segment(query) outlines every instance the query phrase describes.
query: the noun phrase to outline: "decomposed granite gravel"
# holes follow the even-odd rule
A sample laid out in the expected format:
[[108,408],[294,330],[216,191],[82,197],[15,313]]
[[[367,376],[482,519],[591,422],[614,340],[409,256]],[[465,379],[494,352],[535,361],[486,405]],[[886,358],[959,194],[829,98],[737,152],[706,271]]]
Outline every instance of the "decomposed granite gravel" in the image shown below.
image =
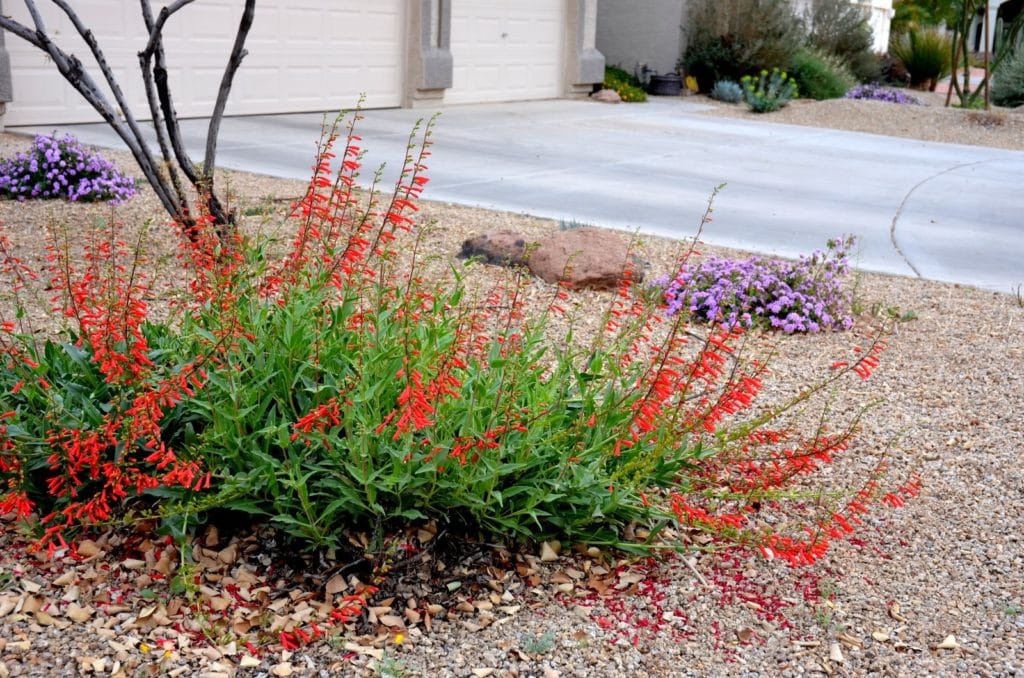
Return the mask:
[[[388,600],[374,600],[373,618],[344,635],[330,633],[294,650],[245,647],[259,624],[279,629],[290,620],[315,621],[332,595],[350,592],[351,583],[333,575],[329,564],[313,561],[305,573],[273,565],[273,538],[262,532],[198,536],[203,586],[195,592],[206,617],[189,610],[186,598],[169,594],[163,576],[174,570],[159,538],[121,531],[97,536],[82,549],[83,561],[26,556],[18,529],[7,524],[0,539],[0,675],[205,675],[577,676],[1024,675],[1024,301],[1018,296],[908,278],[863,273],[856,275],[862,331],[882,318],[901,317],[872,380],[851,385],[850,403],[882,399],[865,417],[858,440],[831,472],[840,477],[859,478],[885,452],[894,477],[920,472],[923,493],[901,508],[875,511],[855,538],[839,544],[812,570],[799,572],[755,556],[732,557],[697,552],[659,562],[565,551],[555,560],[503,552],[449,557],[446,563],[459,586],[439,599],[410,576],[392,585]],[[972,121],[968,112],[851,101],[797,103],[763,120],[1024,149],[1022,111],[998,111],[990,125]],[[1,201],[0,220],[17,253],[30,263],[41,261],[40,235],[49,221],[75,228],[110,214],[108,207]],[[426,202],[421,215],[441,225],[428,244],[441,257],[453,257],[464,237],[502,227],[540,235],[558,224],[525,216]],[[778,338],[768,399],[820,374],[855,341],[847,332]],[[275,229],[303,184],[240,173],[224,173],[250,228]],[[154,217],[152,253],[173,253],[173,243],[153,193],[145,190],[113,215],[128,226]],[[645,253],[656,273],[668,267],[676,244],[657,238],[644,238]],[[0,155],[7,156],[28,144],[25,138],[0,134]],[[603,293],[583,293],[581,308],[599,308]],[[469,284],[500,274],[498,269],[479,266]],[[721,105],[709,114],[747,115]],[[131,172],[130,157],[108,154]]]

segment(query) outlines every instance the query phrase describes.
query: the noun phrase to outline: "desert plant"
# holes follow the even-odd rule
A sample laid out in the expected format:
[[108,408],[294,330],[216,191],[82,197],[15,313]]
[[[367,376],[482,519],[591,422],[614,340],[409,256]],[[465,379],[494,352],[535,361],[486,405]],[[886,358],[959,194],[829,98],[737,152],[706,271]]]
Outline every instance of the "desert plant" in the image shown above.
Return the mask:
[[0,162],[0,196],[22,200],[33,198],[61,198],[80,202],[105,201],[118,204],[135,195],[135,181],[120,173],[112,163],[95,152],[85,148],[70,133],[60,138],[53,135],[37,135],[28,151]]
[[757,77],[745,76],[740,80],[744,91],[744,99],[750,109],[756,113],[764,113],[778,110],[785,106],[799,94],[798,86],[786,72],[773,68],[771,72],[763,69]]
[[714,85],[709,94],[710,97],[719,101],[726,103],[738,103],[743,101],[743,89],[738,83],[728,80],[720,80]]
[[908,86],[910,82],[910,77],[906,70],[901,63],[887,52],[877,56],[878,71],[879,75],[876,83],[887,86],[904,88]]
[[842,60],[834,55],[813,48],[803,48],[794,55],[789,71],[798,85],[803,96],[817,100],[829,99],[842,97],[856,83],[856,79]]
[[873,50],[872,32],[865,9],[862,5],[844,0],[813,0],[806,9],[805,19],[808,29],[808,43],[822,52],[836,56],[845,64],[856,79],[861,82],[873,81],[879,74],[879,64]]
[[[787,421],[785,431],[765,427],[854,373],[865,379],[878,364],[884,341],[878,335],[787,401],[752,412],[767,368],[743,355],[740,327],[712,327],[696,335],[685,312],[668,316],[661,297],[634,284],[628,268],[595,327],[558,331],[552,319],[567,312],[568,292],[559,286],[538,301],[519,272],[503,285],[470,293],[461,270],[432,270],[419,250],[426,234],[410,216],[424,187],[429,125],[418,149],[413,142],[391,197],[356,196],[353,187],[361,153],[353,125],[345,134],[326,128],[308,192],[293,208],[294,240],[282,257],[237,233],[225,249],[212,220],[199,217],[182,239],[184,274],[174,318],[151,318],[149,285],[131,248],[119,242],[116,222],[96,227],[80,267],[69,244],[54,236],[48,279],[68,331],[50,339],[21,325],[34,316],[0,306],[0,344],[9,360],[0,374],[0,511],[35,517],[50,543],[73,525],[115,522],[128,508],[154,504],[174,534],[214,509],[249,513],[274,525],[305,547],[345,545],[345,528],[429,519],[501,539],[535,540],[549,536],[649,551],[651,544],[624,544],[621,529],[635,520],[658,530],[672,520],[795,564],[813,563],[856,515],[876,500],[894,503],[916,491],[915,481],[882,495],[875,476],[840,499],[833,493],[809,503],[806,475],[850,445],[856,418],[825,431],[818,417],[804,437]],[[0,237],[3,271],[15,290],[32,287],[30,271]],[[336,142],[342,168],[330,171]],[[770,504],[768,520],[750,508]]]
[[881,86],[876,84],[866,84],[856,86],[848,91],[845,96],[850,99],[871,100],[906,105],[920,105],[923,103],[918,99],[900,90]]
[[906,70],[910,77],[910,87],[920,89],[934,91],[940,79],[951,73],[952,39],[945,31],[935,28],[920,28],[901,35],[894,35],[890,45],[890,53]]
[[606,66],[603,87],[609,89],[616,91],[624,102],[643,102],[647,100],[647,96],[641,84],[637,78],[620,67],[616,66]]
[[701,91],[708,92],[717,80],[726,79],[737,81],[744,75],[755,74],[774,65],[788,63],[804,40],[804,29],[789,0],[697,0],[690,4],[687,24],[688,28],[687,47],[679,63],[686,73],[695,77]]
[[1012,57],[1000,64],[999,68],[994,75],[991,92],[992,102],[1000,106],[1015,107],[1024,105],[1024,47]]
[[714,257],[705,258],[694,267],[682,271],[671,280],[664,279],[658,282],[664,287],[668,315],[686,311],[702,321],[748,328],[757,326],[789,332],[816,332],[833,329],[849,329],[853,322],[850,311],[852,304],[851,294],[845,290],[844,277],[849,271],[848,252],[855,242],[852,238],[829,240],[826,252],[818,251],[795,262],[757,256],[742,260]]

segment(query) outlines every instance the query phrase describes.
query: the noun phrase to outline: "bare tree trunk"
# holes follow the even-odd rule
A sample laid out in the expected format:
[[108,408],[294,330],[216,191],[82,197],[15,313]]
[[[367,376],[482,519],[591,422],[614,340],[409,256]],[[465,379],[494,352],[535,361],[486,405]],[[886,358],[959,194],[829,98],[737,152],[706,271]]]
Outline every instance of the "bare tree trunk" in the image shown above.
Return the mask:
[[171,16],[195,0],[177,0],[162,8],[154,19],[149,0],[139,0],[147,34],[147,44],[138,57],[149,109],[155,130],[164,171],[148,145],[142,131],[93,33],[81,20],[67,0],[51,0],[68,18],[89,49],[98,66],[100,74],[114,98],[113,105],[76,56],[63,50],[50,39],[35,0],[24,0],[34,25],[29,27],[6,16],[0,16],[0,27],[27,41],[48,55],[63,76],[103,118],[126,144],[164,208],[190,237],[194,237],[195,217],[180,176],[184,175],[197,193],[204,209],[212,218],[219,236],[223,238],[234,228],[234,218],[217,197],[214,185],[215,156],[220,125],[235,74],[247,54],[244,45],[253,22],[255,11],[255,0],[244,0],[244,9],[211,115],[202,169],[199,173],[184,147],[168,82],[166,61],[162,39],[163,28]]

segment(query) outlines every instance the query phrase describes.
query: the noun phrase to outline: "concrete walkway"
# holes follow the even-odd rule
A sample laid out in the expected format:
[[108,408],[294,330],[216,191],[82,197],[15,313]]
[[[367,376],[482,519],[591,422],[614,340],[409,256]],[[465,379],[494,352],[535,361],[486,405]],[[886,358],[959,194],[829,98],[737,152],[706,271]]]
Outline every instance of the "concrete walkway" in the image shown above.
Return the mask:
[[[557,101],[447,107],[437,124],[425,198],[676,237],[692,235],[712,189],[727,183],[716,202],[714,221],[705,231],[706,242],[792,257],[819,248],[831,237],[855,233],[862,243],[857,265],[866,269],[961,283],[1007,292],[1024,282],[1024,153],[776,124],[695,115],[703,105],[667,98],[642,105],[609,106],[585,101]],[[218,165],[289,178],[307,179],[322,117],[318,114],[225,118],[220,138]],[[383,110],[366,112],[359,131],[367,151],[365,179],[379,162],[388,162],[391,177],[404,157],[406,139],[414,121],[430,111]],[[89,144],[117,147],[121,144],[104,124],[64,127]],[[206,121],[192,120],[182,124],[194,159],[201,159]],[[13,133],[53,132],[51,128],[14,128]]]

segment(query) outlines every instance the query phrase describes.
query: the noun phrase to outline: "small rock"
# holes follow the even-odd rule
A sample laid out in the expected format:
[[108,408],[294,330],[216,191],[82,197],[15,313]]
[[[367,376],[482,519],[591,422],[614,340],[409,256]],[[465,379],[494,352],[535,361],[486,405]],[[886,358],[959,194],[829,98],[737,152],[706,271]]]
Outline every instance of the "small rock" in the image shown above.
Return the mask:
[[475,257],[481,257],[488,263],[511,266],[524,265],[527,254],[527,238],[522,234],[513,231],[501,230],[490,233],[487,233],[465,240],[462,246],[461,256],[466,258]]
[[281,678],[285,678],[292,675],[295,672],[290,662],[283,662],[274,666],[271,670],[271,674]]
[[592,100],[604,103],[621,103],[622,100],[620,95],[615,90],[604,88],[591,95]]
[[558,549],[554,543],[545,541],[541,545],[540,557],[543,562],[553,562],[558,560]]
[[257,658],[250,655],[246,655],[241,658],[239,665],[240,668],[255,668],[261,665],[261,661]]
[[829,647],[829,660],[836,663],[844,663],[845,659],[838,642],[832,642]]

